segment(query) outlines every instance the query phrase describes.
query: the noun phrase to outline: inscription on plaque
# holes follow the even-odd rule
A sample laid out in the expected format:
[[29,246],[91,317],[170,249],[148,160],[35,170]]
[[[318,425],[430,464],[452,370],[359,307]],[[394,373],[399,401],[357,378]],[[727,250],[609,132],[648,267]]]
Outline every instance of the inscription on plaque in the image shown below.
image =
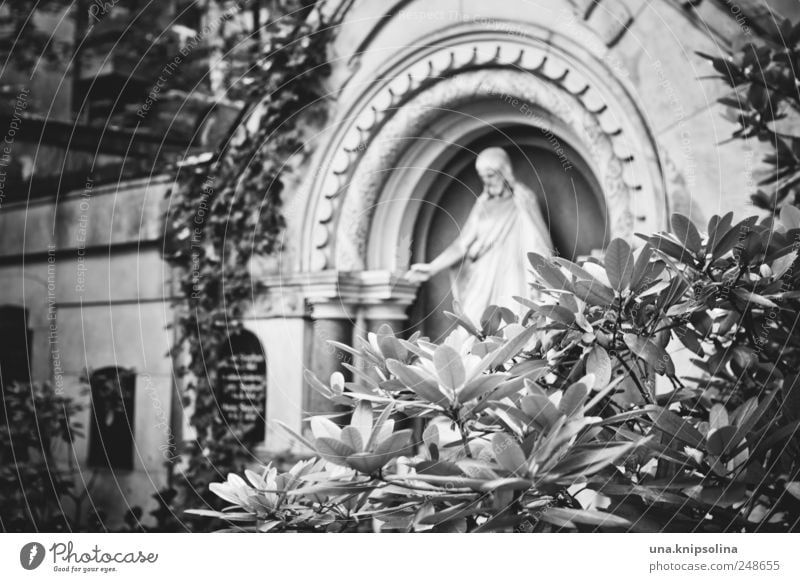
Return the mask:
[[242,440],[252,445],[263,440],[265,432],[266,394],[266,359],[258,338],[249,331],[241,331],[229,338],[229,353],[218,369],[218,401],[223,418],[232,430],[238,430],[243,432]]

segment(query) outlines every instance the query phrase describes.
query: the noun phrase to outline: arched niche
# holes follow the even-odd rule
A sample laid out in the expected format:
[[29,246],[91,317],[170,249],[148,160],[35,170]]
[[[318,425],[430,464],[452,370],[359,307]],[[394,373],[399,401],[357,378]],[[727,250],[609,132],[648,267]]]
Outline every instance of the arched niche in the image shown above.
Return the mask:
[[[545,111],[538,111],[535,118],[497,100],[481,100],[456,110],[442,111],[437,122],[428,127],[425,135],[412,138],[384,185],[378,201],[371,209],[371,222],[365,248],[367,270],[405,270],[429,231],[430,215],[442,207],[442,196],[455,181],[471,181],[462,188],[473,194],[472,199],[448,206],[448,211],[454,212],[453,224],[460,224],[480,191],[477,176],[472,167],[479,152],[489,146],[502,146],[512,158],[518,178],[541,196],[540,205],[553,233],[557,248],[564,255],[586,254],[593,248],[602,246],[611,234],[602,188],[591,165],[586,160],[588,153],[570,129]],[[567,237],[575,234],[581,217],[592,219],[597,235],[578,241],[567,241]],[[565,217],[572,220],[572,226],[563,224]],[[425,258],[418,251],[413,261]],[[584,205],[579,210],[577,196]],[[560,160],[556,150],[564,155]]]
[[231,430],[238,434],[243,444],[250,446],[262,443],[265,439],[267,396],[267,359],[260,341],[254,333],[242,328],[230,334],[217,370],[216,398],[221,417]]
[[91,396],[91,405],[88,456],[88,465],[95,468],[131,471],[134,467],[134,442],[136,371],[118,366],[108,366],[92,371],[89,377]]
[[397,271],[406,268],[410,259],[409,243],[417,209],[434,179],[431,170],[445,165],[455,150],[478,139],[489,126],[529,125],[544,128],[563,141],[583,160],[602,190],[609,237],[620,236],[632,240],[634,232],[662,229],[668,213],[659,158],[650,131],[635,103],[604,66],[550,31],[532,30],[529,36],[476,31],[441,39],[440,43],[418,49],[387,71],[353,108],[334,139],[310,185],[311,210],[304,228],[302,268],[308,271],[328,270],[355,271],[374,269]]
[[[527,185],[534,193],[548,225],[549,233],[558,254],[573,259],[605,247],[609,234],[601,188],[584,159],[564,140],[529,125],[492,125],[482,136],[454,151],[454,155],[442,167],[429,170],[434,177],[422,204],[418,207],[416,217],[406,217],[401,223],[414,224],[408,247],[412,262],[428,262],[437,256],[457,237],[477,197],[482,192],[482,184],[474,168],[475,157],[486,147],[500,146],[510,155],[517,180]],[[449,272],[442,272],[421,287],[418,298],[411,311],[409,325],[435,340],[443,338],[453,327],[452,322],[442,315],[442,311],[452,309]],[[395,214],[387,207],[387,215]]]
[[29,327],[29,320],[28,309],[21,306],[11,305],[0,305],[0,388],[15,382],[28,383],[31,379],[31,365],[32,333]]

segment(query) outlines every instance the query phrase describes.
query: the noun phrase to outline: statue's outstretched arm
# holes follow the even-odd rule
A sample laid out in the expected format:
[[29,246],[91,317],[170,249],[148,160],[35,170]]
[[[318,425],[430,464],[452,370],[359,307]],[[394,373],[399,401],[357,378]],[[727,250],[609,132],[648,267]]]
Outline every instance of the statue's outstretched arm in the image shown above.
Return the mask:
[[475,240],[475,224],[480,210],[479,201],[472,210],[460,234],[451,244],[429,263],[418,263],[413,265],[405,277],[413,281],[423,282],[434,276],[440,272],[453,266],[464,259],[471,243]]

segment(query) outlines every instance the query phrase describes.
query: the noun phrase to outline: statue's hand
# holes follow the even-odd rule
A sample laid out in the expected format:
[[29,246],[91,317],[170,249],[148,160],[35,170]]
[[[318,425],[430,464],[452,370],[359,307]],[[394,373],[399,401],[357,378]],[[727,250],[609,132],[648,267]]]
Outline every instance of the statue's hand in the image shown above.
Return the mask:
[[412,282],[419,283],[423,283],[430,279],[433,274],[431,265],[427,263],[419,263],[411,266],[411,269],[406,273],[405,278]]

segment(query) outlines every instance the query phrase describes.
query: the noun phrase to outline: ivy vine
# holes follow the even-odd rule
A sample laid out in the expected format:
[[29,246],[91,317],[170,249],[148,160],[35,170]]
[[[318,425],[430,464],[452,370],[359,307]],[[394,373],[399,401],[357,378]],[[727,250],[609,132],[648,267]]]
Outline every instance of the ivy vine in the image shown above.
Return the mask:
[[198,163],[185,164],[178,169],[176,185],[170,195],[166,219],[164,257],[173,268],[178,282],[173,357],[187,363],[177,367],[179,375],[184,377],[187,401],[194,407],[190,422],[197,434],[183,451],[185,485],[208,505],[215,504],[207,484],[255,459],[240,442],[242,430],[228,425],[222,418],[215,392],[217,366],[228,353],[230,335],[241,327],[241,319],[262,286],[251,277],[251,259],[281,252],[281,237],[285,224],[282,208],[287,173],[295,169],[286,161],[300,159],[309,152],[303,132],[309,117],[324,119],[327,109],[324,81],[331,72],[326,50],[349,3],[345,3],[332,14],[326,14],[318,2],[296,0],[283,3],[284,15],[266,26],[266,45],[236,88],[244,87],[246,104],[233,130],[217,152]]

